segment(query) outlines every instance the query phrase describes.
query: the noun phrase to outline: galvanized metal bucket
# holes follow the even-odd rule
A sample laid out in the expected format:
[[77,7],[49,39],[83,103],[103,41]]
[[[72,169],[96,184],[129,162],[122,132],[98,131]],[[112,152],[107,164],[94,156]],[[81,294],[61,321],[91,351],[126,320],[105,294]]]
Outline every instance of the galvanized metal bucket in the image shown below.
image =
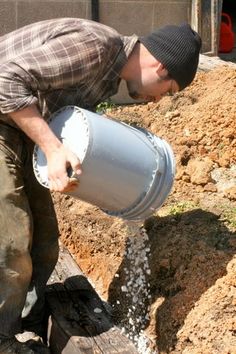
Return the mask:
[[[172,187],[175,173],[175,164],[173,152],[169,144],[165,141],[145,130],[138,129],[117,121],[75,106],[67,106],[53,114],[49,122],[49,126],[53,131],[79,158],[82,164],[82,174],[79,178],[78,188],[67,194],[97,206],[110,215],[133,221],[141,221],[153,214],[155,210],[159,209],[166,199]],[[33,164],[36,177],[43,186],[48,187],[47,162],[44,154],[39,147],[35,146],[33,157]]]

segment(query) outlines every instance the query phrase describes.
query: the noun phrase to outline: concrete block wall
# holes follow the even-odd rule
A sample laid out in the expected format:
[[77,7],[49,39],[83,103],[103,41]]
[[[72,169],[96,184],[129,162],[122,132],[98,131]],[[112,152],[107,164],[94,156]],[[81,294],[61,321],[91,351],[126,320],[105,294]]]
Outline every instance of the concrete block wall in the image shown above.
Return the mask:
[[90,18],[90,1],[88,0],[43,0],[0,0],[0,35],[4,34],[8,32],[34,22],[52,18],[65,17],[75,17]]
[[191,0],[158,0],[154,1],[148,0],[145,1],[141,0],[130,0],[126,1],[122,0],[100,0],[100,21],[115,28],[122,33],[129,35],[135,33],[139,35],[147,34],[148,33],[155,28],[168,24],[178,24],[182,22],[189,21],[190,17]]
[[[191,13],[191,0],[104,0],[99,0],[99,14],[100,22],[110,26],[114,28],[126,36],[135,33],[138,35],[144,35],[156,28],[168,24],[178,24],[184,22],[190,22]],[[46,19],[62,17],[79,17],[91,19],[91,0],[0,0],[0,36],[25,25],[38,21]],[[132,101],[128,96],[123,83],[118,95],[114,96],[114,101],[118,103],[131,103]]]
[[[99,5],[100,22],[109,25],[113,27],[122,33],[128,35],[134,33],[139,35],[147,33],[154,28],[167,24],[178,24],[185,21],[189,21],[190,17],[191,4],[191,0],[113,0],[100,0]],[[4,34],[10,31],[30,23],[46,19],[61,17],[76,17],[91,18],[91,0],[0,0],[0,35]]]

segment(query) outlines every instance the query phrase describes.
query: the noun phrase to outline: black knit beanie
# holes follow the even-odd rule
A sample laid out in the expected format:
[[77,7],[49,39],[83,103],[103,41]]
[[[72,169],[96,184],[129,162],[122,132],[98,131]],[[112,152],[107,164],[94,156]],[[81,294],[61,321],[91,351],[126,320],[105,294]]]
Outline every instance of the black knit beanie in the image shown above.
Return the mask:
[[199,55],[201,47],[201,37],[191,28],[189,24],[183,24],[179,26],[169,25],[161,28],[146,36],[138,38],[140,41],[156,59],[162,63],[168,71],[170,75],[178,84],[181,90],[190,84],[194,78],[196,73],[199,59]]

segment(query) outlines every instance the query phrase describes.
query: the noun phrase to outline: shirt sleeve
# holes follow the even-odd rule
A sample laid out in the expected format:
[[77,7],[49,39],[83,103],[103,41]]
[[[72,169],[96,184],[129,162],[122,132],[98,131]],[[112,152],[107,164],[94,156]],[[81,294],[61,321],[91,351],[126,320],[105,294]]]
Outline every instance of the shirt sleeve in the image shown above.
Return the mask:
[[71,33],[53,38],[39,46],[17,56],[12,60],[0,66],[0,111],[4,114],[16,111],[38,102],[38,97],[37,92],[40,91],[46,93],[56,89],[65,89],[80,83],[86,83],[88,74],[95,79],[102,61],[103,49],[102,45],[91,36],[84,34],[81,39],[81,34],[77,33]]

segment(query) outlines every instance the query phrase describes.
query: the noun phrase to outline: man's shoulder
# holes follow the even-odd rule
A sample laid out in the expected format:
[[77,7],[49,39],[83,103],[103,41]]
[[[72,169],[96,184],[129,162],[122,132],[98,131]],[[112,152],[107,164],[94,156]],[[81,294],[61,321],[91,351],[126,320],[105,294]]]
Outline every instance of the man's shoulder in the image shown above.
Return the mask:
[[103,46],[109,45],[113,46],[115,45],[122,46],[124,39],[123,35],[119,33],[116,29],[109,26],[105,24],[88,19],[78,18],[63,18],[59,19],[54,19],[50,24],[54,30],[54,35],[63,35],[67,33],[71,33],[74,32],[78,39],[85,40],[86,44],[86,37],[88,40],[88,44],[93,41],[98,42]]
[[109,26],[105,24],[101,23],[86,19],[84,19],[83,21],[82,19],[82,24],[85,25],[86,30],[96,37],[102,39],[100,40],[105,40],[109,39],[110,40],[114,39],[123,40],[123,35],[119,33],[116,29]]

